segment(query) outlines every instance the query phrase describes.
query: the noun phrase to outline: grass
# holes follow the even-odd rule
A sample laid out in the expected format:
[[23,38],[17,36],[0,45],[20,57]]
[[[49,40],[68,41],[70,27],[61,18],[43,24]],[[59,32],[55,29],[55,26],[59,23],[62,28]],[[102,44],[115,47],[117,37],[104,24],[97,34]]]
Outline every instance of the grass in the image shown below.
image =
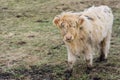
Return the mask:
[[69,79],[72,80],[119,80],[120,78],[119,73],[120,75],[120,57],[119,59],[120,53],[120,31],[120,22],[120,18],[119,20],[120,14],[119,3],[120,1],[116,0],[115,2],[111,0],[106,0],[102,1],[96,0],[91,1],[87,0],[83,1],[79,0],[73,0],[75,1],[69,0],[70,1],[64,0],[28,0],[0,0],[0,79],[13,80],[11,79],[20,80],[47,80],[45,79],[52,80],[64,80],[65,75],[64,72],[67,67],[66,60],[67,62],[67,52],[64,44],[61,37],[58,29],[52,23],[54,16],[64,11],[75,11],[77,12],[82,10],[90,6],[94,5],[98,5],[105,4],[111,7],[113,11],[115,17],[114,22],[112,38],[111,45],[110,53],[108,58],[109,58],[108,62],[104,63],[95,63],[94,61],[94,69],[88,74],[85,73],[86,68],[85,61],[83,61],[80,57],[80,59],[74,68],[73,76]]

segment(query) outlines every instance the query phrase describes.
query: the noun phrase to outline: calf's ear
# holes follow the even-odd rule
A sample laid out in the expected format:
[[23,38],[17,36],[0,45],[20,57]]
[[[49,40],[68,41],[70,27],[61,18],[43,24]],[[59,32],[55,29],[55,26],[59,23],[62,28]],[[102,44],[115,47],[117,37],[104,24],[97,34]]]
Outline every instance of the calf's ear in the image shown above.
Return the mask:
[[57,16],[53,19],[53,23],[56,25],[58,25],[59,21],[60,21],[60,17],[58,16]]
[[81,25],[83,24],[84,20],[84,18],[80,17],[78,21],[78,24]]

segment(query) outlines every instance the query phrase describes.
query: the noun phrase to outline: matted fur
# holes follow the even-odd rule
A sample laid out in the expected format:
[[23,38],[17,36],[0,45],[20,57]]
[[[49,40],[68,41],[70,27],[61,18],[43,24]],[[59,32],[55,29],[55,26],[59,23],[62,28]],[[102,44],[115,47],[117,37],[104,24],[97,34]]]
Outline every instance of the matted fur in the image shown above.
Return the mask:
[[76,60],[77,56],[79,56],[79,54],[83,53],[85,57],[88,67],[92,66],[92,64],[93,56],[91,56],[95,53],[95,49],[97,48],[100,49],[100,60],[107,59],[107,55],[109,51],[110,45],[110,41],[112,30],[113,19],[113,15],[111,10],[110,8],[106,6],[104,6],[94,7],[94,6],[87,9],[82,12],[79,13],[67,12],[62,13],[54,18],[53,22],[60,30],[63,37],[63,41],[65,42],[68,52],[68,62],[71,68],[72,68]]

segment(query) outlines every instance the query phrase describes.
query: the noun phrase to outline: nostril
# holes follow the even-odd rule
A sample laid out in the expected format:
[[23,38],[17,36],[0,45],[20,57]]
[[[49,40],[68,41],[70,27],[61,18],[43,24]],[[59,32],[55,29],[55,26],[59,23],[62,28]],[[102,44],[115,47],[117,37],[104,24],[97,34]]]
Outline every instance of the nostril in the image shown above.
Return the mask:
[[72,36],[68,36],[67,38],[66,36],[66,40],[71,40],[72,38]]

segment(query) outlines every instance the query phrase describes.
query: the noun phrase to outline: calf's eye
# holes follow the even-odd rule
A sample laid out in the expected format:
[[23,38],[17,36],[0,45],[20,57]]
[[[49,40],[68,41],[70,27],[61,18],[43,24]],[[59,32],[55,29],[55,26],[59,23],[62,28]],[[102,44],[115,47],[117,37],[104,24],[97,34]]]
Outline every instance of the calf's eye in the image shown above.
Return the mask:
[[80,27],[80,30],[84,29],[82,28],[84,27]]
[[64,23],[61,23],[61,28],[65,27],[64,26]]
[[74,29],[76,26],[73,26]]

